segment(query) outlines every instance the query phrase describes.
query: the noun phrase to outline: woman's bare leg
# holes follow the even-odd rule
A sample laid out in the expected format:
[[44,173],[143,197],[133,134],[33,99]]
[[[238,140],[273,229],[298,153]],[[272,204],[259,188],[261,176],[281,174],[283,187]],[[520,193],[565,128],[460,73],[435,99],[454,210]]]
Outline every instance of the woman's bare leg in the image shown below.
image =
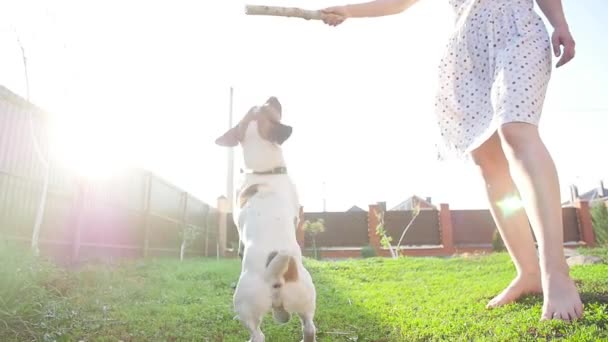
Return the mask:
[[558,176],[554,163],[540,136],[536,126],[524,123],[509,123],[502,126],[499,131],[500,141],[509,166],[511,176],[521,195],[522,200],[537,240],[540,259],[540,268],[544,301],[542,319],[555,319],[570,320],[580,318],[583,312],[583,307],[575,285],[569,275],[569,269],[563,251],[563,225]]
[[481,146],[472,152],[472,158],[479,168],[486,185],[486,190],[491,212],[499,231],[515,265],[517,272],[515,279],[499,294],[487,304],[488,309],[513,302],[525,294],[542,292],[540,268],[535,246],[527,215],[524,209],[507,205],[513,199],[519,198],[519,194],[510,174],[508,162],[504,154],[498,134],[495,134]]

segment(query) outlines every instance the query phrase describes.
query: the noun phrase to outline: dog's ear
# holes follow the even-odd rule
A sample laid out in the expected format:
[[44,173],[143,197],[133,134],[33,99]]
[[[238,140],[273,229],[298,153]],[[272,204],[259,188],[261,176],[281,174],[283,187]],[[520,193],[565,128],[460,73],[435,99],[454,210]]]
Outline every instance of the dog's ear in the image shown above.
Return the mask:
[[282,106],[277,97],[273,96],[271,96],[266,102],[265,104],[270,107],[274,109],[279,115],[280,116],[282,116]]
[[215,143],[220,146],[229,147],[233,147],[239,145],[238,126],[237,126],[230,129],[229,130],[221,136],[215,140]]
[[271,140],[275,142],[280,145],[282,145],[291,135],[293,130],[291,126],[286,125],[279,123],[273,127],[273,128],[271,132]]

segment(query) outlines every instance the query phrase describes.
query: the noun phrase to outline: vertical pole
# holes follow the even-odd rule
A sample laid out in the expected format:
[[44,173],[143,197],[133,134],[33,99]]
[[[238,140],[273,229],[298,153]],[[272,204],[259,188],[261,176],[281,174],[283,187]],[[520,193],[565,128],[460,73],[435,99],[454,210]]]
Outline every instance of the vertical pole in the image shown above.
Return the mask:
[[150,226],[151,194],[152,177],[150,173],[147,173],[145,177],[144,184],[144,196],[143,211],[144,231],[143,257],[148,257],[149,253],[149,244]]
[[180,250],[180,261],[184,261],[183,260],[185,253],[185,249],[187,248],[188,240],[190,237],[188,233],[187,234],[188,228],[187,220],[188,198],[188,192],[183,192],[182,206],[182,217],[181,221],[182,237],[182,244]]
[[326,212],[326,183],[324,180],[322,183],[322,192],[323,204],[323,212]]
[[205,216],[204,226],[205,228],[204,249],[204,257],[209,257],[208,251],[209,233],[209,215],[211,215],[211,209],[207,208]]
[[[228,202],[227,212],[232,212],[232,208],[234,193],[234,150],[232,147],[228,147],[227,174],[227,183],[226,194]],[[229,106],[228,129],[233,128],[233,101],[234,93],[232,85],[230,88]]]
[[31,248],[34,256],[37,257],[40,255],[39,242],[39,238],[40,234],[47,203],[51,169],[51,160],[49,157],[46,164],[46,169],[43,181],[43,186],[38,209],[36,215],[32,236],[31,244]]
[[229,203],[228,205],[227,200],[225,197],[221,196],[218,200],[217,204],[219,217],[218,226],[218,232],[217,236],[218,246],[218,257],[225,257],[226,245],[227,227],[228,209]]
[[74,229],[74,233],[72,245],[72,253],[71,257],[72,263],[76,263],[80,256],[81,234],[86,211],[88,207],[87,199],[88,187],[87,181],[80,177],[78,184],[78,193],[76,197],[77,216],[76,223]]

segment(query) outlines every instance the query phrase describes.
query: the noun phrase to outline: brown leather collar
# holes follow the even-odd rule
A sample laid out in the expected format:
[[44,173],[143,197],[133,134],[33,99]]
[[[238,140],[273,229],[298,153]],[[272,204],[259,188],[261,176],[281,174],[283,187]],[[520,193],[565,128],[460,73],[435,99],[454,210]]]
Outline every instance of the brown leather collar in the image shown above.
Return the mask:
[[[247,172],[248,173],[258,175],[266,175],[283,174],[287,174],[287,168],[284,166],[279,166],[281,167],[276,167],[272,169],[264,171],[255,171]],[[241,168],[241,173],[245,173],[245,171],[242,169]]]

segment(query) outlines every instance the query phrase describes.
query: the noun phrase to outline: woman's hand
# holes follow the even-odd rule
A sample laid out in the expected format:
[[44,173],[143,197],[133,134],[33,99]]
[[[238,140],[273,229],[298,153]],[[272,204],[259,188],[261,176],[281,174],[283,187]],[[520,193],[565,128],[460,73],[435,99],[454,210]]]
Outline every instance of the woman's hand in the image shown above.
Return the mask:
[[562,56],[557,63],[556,68],[560,67],[567,63],[574,58],[575,54],[575,43],[573,38],[567,26],[560,26],[556,27],[552,35],[552,40],[553,50],[556,58]]
[[322,19],[324,23],[331,26],[335,26],[339,25],[345,21],[349,16],[346,6],[337,6],[335,7],[331,7],[321,10]]

